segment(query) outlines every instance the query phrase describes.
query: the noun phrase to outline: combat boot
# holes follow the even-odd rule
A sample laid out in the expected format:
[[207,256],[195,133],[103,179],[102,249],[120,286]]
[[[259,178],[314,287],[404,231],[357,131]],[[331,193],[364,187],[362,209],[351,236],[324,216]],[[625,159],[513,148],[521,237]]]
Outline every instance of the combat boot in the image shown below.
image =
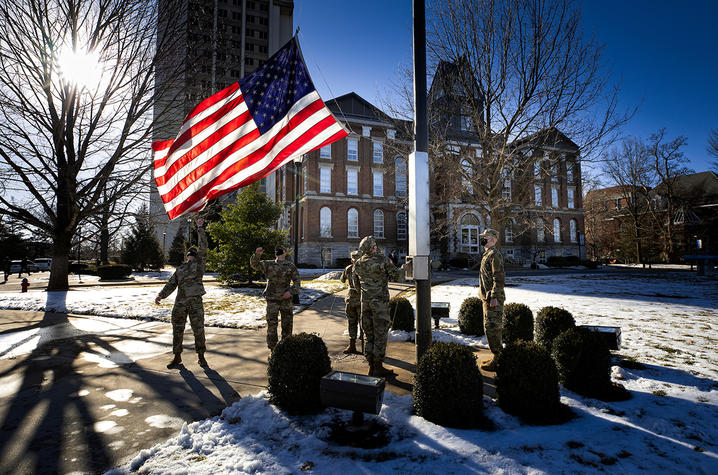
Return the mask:
[[208,363],[205,358],[204,356],[204,352],[198,352],[198,364],[199,366],[204,368],[209,367]]
[[182,363],[181,355],[177,352],[171,362],[167,364],[167,368],[172,368],[176,367]]
[[343,351],[344,354],[350,354],[357,353],[356,346],[356,340],[355,338],[351,338],[349,344]]
[[384,367],[382,362],[378,362],[373,365],[374,371],[372,375],[372,376],[379,377],[390,377],[395,375],[395,372],[391,370]]
[[481,367],[481,369],[489,372],[495,372],[497,368],[497,359],[494,355],[494,357],[488,360],[483,361]]

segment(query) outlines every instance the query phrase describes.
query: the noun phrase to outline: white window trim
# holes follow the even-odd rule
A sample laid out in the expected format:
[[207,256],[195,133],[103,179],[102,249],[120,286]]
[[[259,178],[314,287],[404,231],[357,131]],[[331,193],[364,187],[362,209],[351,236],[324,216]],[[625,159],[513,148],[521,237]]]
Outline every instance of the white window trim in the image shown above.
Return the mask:
[[[373,236],[378,239],[384,239],[385,235],[385,215],[383,211],[379,209],[373,211]],[[381,230],[377,226],[377,217],[381,215]]]
[[[397,232],[397,239],[402,240],[406,240],[408,237],[408,213],[405,211],[401,211],[396,214]],[[400,222],[399,218],[400,214],[404,216],[404,224],[400,228]],[[401,235],[399,231],[401,229],[403,229],[403,233]]]
[[569,221],[569,234],[570,240],[573,244],[578,242],[578,238],[577,237],[578,235],[577,222],[574,218]]
[[[331,144],[325,146],[320,148],[320,158],[325,159],[331,159]],[[325,154],[326,151],[326,156]]]
[[[347,160],[350,161],[354,162],[359,160],[359,152],[358,150],[359,146],[359,142],[358,138],[351,137],[347,139]],[[351,150],[350,144],[352,143],[356,144],[356,158],[351,158],[350,150]]]
[[559,208],[559,189],[558,185],[552,185],[551,190],[551,206],[555,208]]
[[[325,238],[332,238],[332,213],[330,207],[325,206],[320,209],[320,237]],[[322,211],[326,209],[329,213],[328,215],[329,219],[329,223],[324,223],[322,219]],[[326,235],[325,233],[326,230]]]
[[[554,243],[561,243],[560,224],[561,226],[560,220],[557,218],[553,220],[553,233]],[[558,225],[558,230],[557,227],[557,223]]]
[[[356,196],[360,195],[359,194],[359,167],[346,167],[346,187],[347,195]],[[349,175],[350,171],[354,172],[356,175],[356,193],[352,193],[349,188]]]
[[[384,175],[383,170],[379,169],[372,169],[372,196],[379,197],[384,197]],[[381,187],[380,193],[377,193],[377,176],[381,177],[379,183]]]
[[534,202],[536,206],[543,206],[543,190],[542,186],[536,185],[534,187]]
[[571,186],[567,188],[568,203],[567,207],[573,209],[575,208],[576,194],[576,187],[572,186]]
[[[359,238],[359,214],[357,208],[349,208],[347,211],[347,236],[350,238]],[[351,225],[350,212],[354,211],[356,215],[356,226],[355,233],[351,233]]]
[[[380,141],[375,139],[376,140],[372,140],[372,163],[377,164],[385,163],[384,162],[383,158],[384,154],[383,142]],[[381,153],[379,157],[379,161],[377,161],[376,150],[377,146],[381,147]]]
[[[328,194],[332,193],[332,166],[323,166],[319,165],[320,174],[319,172],[320,178],[320,183],[319,192]],[[328,174],[328,179],[329,191],[324,191],[323,188],[324,181],[323,180],[323,176],[324,172]]]

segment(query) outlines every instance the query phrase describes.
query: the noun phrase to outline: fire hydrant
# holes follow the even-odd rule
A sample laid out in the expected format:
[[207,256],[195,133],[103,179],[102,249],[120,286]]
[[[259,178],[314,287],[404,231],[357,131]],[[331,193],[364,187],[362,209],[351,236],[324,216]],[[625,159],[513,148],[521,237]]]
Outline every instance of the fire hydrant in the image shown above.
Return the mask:
[[30,284],[27,279],[28,278],[23,278],[21,282],[21,292],[23,293],[27,292],[28,286],[29,288]]

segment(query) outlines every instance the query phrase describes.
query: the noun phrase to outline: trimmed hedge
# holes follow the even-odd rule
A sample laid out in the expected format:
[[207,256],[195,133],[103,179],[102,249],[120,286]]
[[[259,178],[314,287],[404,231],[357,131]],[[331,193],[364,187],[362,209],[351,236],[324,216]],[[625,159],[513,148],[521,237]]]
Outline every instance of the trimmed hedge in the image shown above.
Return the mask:
[[291,413],[312,413],[319,412],[322,408],[320,397],[320,379],[331,371],[331,365],[326,346],[322,339],[315,334],[300,333],[280,340],[269,358],[267,371],[268,377],[268,391],[270,395],[270,402]]
[[560,400],[558,377],[557,371],[550,353],[543,347],[533,342],[519,341],[507,345],[499,355],[497,367],[496,388],[499,406],[508,413],[519,417],[528,422],[535,423],[554,423],[561,415],[563,409]]
[[391,329],[396,330],[401,330],[409,332],[413,332],[415,328],[415,316],[414,309],[409,301],[403,297],[395,297],[390,300],[390,317],[392,320]]
[[462,334],[480,336],[484,335],[483,314],[483,307],[481,299],[477,297],[469,297],[463,301],[459,311],[458,320],[459,328]]
[[503,326],[503,343],[510,343],[518,340],[533,341],[534,337],[534,318],[531,309],[526,305],[518,303],[511,303],[504,305]]
[[580,265],[580,260],[578,256],[564,256],[566,257],[558,256],[552,256],[546,259],[546,265],[552,267],[576,266]]
[[546,348],[549,352],[552,348],[554,339],[563,332],[575,327],[575,321],[571,313],[561,308],[548,306],[541,309],[537,315],[535,325],[535,341]]
[[131,266],[123,264],[116,264],[112,265],[104,265],[98,266],[96,271],[101,280],[119,280],[128,278],[132,272]]
[[414,380],[413,403],[416,414],[439,425],[461,428],[476,428],[483,419],[483,380],[476,363],[476,358],[470,348],[454,343],[435,342],[420,359]]
[[597,333],[584,328],[573,328],[561,333],[553,342],[552,355],[556,364],[559,376],[559,382],[566,388],[586,396],[601,396],[611,384],[610,372],[611,360],[610,352],[603,338]]

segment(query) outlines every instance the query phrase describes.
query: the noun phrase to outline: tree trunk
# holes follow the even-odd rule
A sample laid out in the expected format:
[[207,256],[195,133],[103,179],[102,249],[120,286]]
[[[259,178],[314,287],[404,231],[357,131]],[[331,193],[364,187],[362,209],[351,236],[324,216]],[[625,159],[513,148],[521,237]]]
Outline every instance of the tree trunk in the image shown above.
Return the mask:
[[50,278],[47,289],[49,291],[64,291],[68,290],[69,259],[68,258],[71,247],[70,236],[68,233],[67,235],[55,236],[53,247],[53,256],[51,266]]

